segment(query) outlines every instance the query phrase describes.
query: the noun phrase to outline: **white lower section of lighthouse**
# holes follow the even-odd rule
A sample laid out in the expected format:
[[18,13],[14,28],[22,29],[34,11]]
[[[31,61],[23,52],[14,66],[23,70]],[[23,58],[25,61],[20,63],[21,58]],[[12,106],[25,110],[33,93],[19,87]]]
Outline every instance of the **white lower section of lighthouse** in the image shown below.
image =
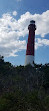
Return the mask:
[[32,64],[30,65],[34,66],[34,56],[32,55],[26,55],[25,60],[25,66],[29,64]]

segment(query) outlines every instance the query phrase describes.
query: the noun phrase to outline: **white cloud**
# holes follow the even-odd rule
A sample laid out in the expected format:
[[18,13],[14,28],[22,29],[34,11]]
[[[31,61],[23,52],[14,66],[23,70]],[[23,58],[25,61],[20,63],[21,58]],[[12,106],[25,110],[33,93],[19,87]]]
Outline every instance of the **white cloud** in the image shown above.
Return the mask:
[[13,15],[16,16],[17,14],[17,12],[15,11],[13,11]]
[[[7,57],[8,56],[16,56],[16,52],[20,51],[26,48],[25,45],[26,47],[26,41],[24,40],[19,40],[19,39],[20,36],[18,31],[17,28],[16,24],[17,26],[17,22],[10,14],[6,13],[8,14],[4,14],[2,17],[1,19],[0,17],[0,54]],[[6,23],[5,21],[6,19]],[[16,32],[16,30],[17,30],[17,31]]]
[[41,37],[43,37],[47,34],[49,33],[49,10],[46,10],[48,11],[41,13],[43,14],[35,14],[33,15],[29,12],[24,13],[26,14],[21,15],[20,19],[18,21],[19,25],[20,23],[21,28],[23,28],[27,27],[30,21],[31,19],[32,21],[32,19],[36,21],[37,30],[36,31],[36,35],[41,35]]
[[[25,40],[21,40],[20,41],[21,37],[25,37],[28,33],[28,26],[30,22],[30,20],[34,19],[36,22],[37,27],[36,34],[37,35],[41,35],[41,37],[43,37],[47,34],[49,33],[49,10],[46,10],[48,11],[41,13],[43,14],[35,14],[33,15],[29,12],[24,13],[26,14],[21,15],[21,16],[18,20],[14,19],[14,17],[9,13],[3,14],[1,19],[0,17],[0,54],[4,56],[16,56],[16,54],[17,52],[22,50],[26,48],[26,41]],[[36,39],[36,50],[39,46],[40,47],[44,45],[47,46],[48,45],[49,47],[49,40],[45,39],[41,39],[40,38]],[[16,13],[14,10],[13,15],[17,16],[16,15],[17,11]]]
[[36,38],[35,41],[35,49],[36,49],[42,46],[49,46],[49,40],[47,39]]

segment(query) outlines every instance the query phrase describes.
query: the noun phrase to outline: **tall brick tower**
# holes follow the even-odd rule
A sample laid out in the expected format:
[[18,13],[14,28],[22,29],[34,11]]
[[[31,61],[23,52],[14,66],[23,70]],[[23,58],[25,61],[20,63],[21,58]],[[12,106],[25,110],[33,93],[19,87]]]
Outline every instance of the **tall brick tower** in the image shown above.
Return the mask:
[[30,24],[28,27],[29,33],[28,40],[26,53],[25,62],[25,66],[29,64],[32,64],[30,65],[34,66],[34,51],[35,53],[34,49],[35,39],[35,33],[36,27],[35,22],[36,21],[32,20],[31,19]]

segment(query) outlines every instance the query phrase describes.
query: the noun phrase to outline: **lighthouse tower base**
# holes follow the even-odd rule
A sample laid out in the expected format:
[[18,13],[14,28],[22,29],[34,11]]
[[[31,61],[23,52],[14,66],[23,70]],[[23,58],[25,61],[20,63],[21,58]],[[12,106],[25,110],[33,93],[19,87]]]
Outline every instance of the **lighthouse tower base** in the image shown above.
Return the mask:
[[28,65],[29,64],[33,66],[34,68],[34,56],[32,55],[26,55],[25,60],[25,65],[24,66]]

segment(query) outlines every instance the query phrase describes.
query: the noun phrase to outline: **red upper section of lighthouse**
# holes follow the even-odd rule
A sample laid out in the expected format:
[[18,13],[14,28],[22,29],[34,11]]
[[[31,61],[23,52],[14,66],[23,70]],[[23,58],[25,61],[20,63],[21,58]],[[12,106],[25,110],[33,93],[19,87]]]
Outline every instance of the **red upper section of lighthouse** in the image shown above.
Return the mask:
[[30,25],[28,27],[29,33],[27,46],[26,55],[33,55],[34,57],[34,47],[35,35],[36,26],[35,25],[35,21],[30,21]]

